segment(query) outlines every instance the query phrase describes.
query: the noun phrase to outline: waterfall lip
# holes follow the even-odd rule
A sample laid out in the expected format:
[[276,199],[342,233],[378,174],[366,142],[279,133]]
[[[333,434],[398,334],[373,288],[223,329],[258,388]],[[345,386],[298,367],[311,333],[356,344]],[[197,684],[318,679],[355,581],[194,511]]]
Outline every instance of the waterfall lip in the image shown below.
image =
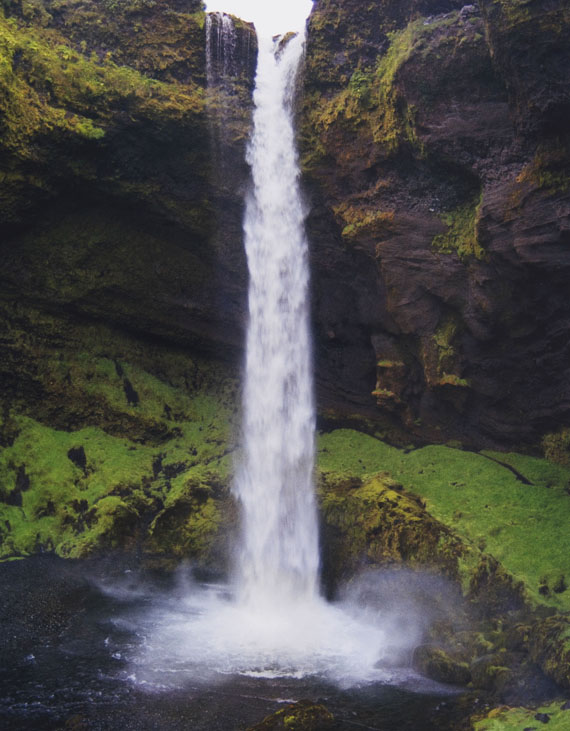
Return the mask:
[[313,0],[290,0],[286,3],[271,3],[266,0],[207,0],[206,5],[207,12],[224,12],[235,16],[255,25],[258,36],[269,37],[279,34],[285,34],[291,31],[302,32],[305,26],[313,6]]

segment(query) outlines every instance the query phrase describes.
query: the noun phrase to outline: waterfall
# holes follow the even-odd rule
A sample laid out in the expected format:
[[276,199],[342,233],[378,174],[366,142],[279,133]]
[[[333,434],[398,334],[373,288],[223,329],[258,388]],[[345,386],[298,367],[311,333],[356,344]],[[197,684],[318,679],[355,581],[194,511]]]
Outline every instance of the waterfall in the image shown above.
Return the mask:
[[[387,631],[396,645],[399,629],[386,629],[386,618],[370,616],[367,609],[350,602],[328,604],[318,593],[319,565],[318,524],[313,486],[315,418],[309,324],[309,286],[308,253],[293,122],[295,81],[304,46],[303,33],[286,41],[260,37],[254,96],[253,131],[246,155],[253,176],[243,226],[249,273],[249,318],[243,398],[243,456],[232,487],[241,507],[241,532],[235,552],[233,586],[187,584],[184,590],[148,615],[141,631],[146,638],[141,653],[132,660],[130,677],[147,687],[176,687],[215,680],[237,674],[254,678],[289,678],[320,677],[345,685],[389,679],[389,671],[379,665],[386,651]],[[206,30],[210,80],[219,90],[225,82],[215,75],[231,62],[231,18],[217,13]],[[217,175],[229,175],[229,165]]]
[[232,17],[222,12],[214,12],[206,15],[206,64],[208,116],[213,177],[218,188],[223,190],[227,185],[231,185],[231,177],[232,161],[228,156],[229,149],[227,136],[236,115],[236,104],[233,97],[236,91],[236,77],[243,69],[245,60],[240,60],[237,31]]
[[308,290],[308,249],[304,229],[304,215],[298,180],[299,176],[293,121],[293,99],[297,69],[302,55],[304,38],[300,33],[281,48],[278,41],[261,38],[254,96],[254,131],[248,151],[248,161],[252,168],[253,188],[247,201],[244,229],[250,280],[243,429],[245,458],[233,487],[242,507],[243,528],[237,568],[238,594],[244,601],[279,601],[313,597],[317,590],[318,566],[318,534],[313,482],[315,420],[312,388]]
[[221,12],[207,13],[206,20],[206,68],[208,88],[224,83],[231,76],[236,75],[237,63],[236,55],[237,43],[237,35],[233,20],[229,15]]

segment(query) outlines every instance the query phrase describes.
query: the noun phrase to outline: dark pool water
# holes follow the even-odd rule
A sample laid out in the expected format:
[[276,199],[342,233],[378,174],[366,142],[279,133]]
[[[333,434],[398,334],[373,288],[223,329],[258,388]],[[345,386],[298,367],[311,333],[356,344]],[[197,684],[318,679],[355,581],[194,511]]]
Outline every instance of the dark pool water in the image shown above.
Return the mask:
[[[168,583],[139,578],[129,570],[112,565],[72,564],[48,557],[1,564],[2,595],[0,599],[0,729],[142,729],[215,731],[247,728],[292,701],[307,699],[322,703],[335,715],[336,729],[381,729],[422,731],[459,729],[475,699],[403,671],[397,684],[375,682],[345,689],[315,678],[255,678],[231,674],[202,684],[199,678],[187,678],[176,687],[170,686],[164,690],[142,686],[133,680],[131,660],[142,640],[136,618],[168,599]],[[130,592],[107,592],[108,575],[116,575],[118,571],[131,573]]]

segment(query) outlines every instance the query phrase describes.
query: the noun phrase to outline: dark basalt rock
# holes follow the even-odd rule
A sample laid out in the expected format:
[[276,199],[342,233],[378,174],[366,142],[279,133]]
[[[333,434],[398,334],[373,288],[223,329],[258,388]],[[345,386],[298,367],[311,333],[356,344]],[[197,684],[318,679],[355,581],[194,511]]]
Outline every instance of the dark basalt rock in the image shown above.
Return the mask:
[[539,721],[544,724],[549,723],[550,719],[549,715],[547,714],[542,713],[538,713],[533,717],[538,721]]
[[334,723],[333,715],[322,705],[305,700],[287,705],[286,707],[267,717],[260,723],[250,727],[247,731],[277,731],[281,729],[286,729],[292,731],[317,731],[332,728]]
[[440,648],[429,646],[422,646],[415,649],[413,659],[413,664],[415,669],[436,681],[450,684],[465,685],[471,681],[471,675],[467,663],[459,663],[448,655]]
[[319,2],[310,22],[302,122],[302,155],[305,179],[313,204],[308,224],[312,246],[317,375],[321,403],[345,415],[358,413],[404,429],[430,441],[454,438],[473,445],[536,444],[545,433],[556,431],[570,420],[568,353],[570,312],[566,295],[570,256],[569,138],[560,120],[567,118],[568,86],[562,77],[568,67],[567,20],[564,2],[526,3],[522,6],[488,0],[463,8],[463,3],[337,2]]
[[67,455],[69,459],[85,473],[87,469],[87,459],[84,447],[80,445],[79,447],[73,448],[68,451]]

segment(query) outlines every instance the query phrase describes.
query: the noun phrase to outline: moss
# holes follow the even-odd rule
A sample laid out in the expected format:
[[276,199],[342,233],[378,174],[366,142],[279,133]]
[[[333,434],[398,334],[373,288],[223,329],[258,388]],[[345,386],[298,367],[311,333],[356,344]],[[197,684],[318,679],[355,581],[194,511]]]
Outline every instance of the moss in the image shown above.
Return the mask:
[[[184,160],[197,176],[206,172],[202,144],[197,149],[196,138],[206,134],[205,97],[200,81],[189,78],[186,68],[184,83],[171,77],[167,80],[152,78],[141,69],[122,65],[107,53],[100,56],[90,51],[83,41],[76,43],[67,35],[69,28],[62,22],[43,27],[18,16],[7,18],[0,14],[0,147],[3,157],[0,173],[7,195],[0,203],[0,212],[6,221],[22,221],[26,210],[51,197],[61,188],[63,179],[71,186],[76,179],[100,185],[105,181],[110,191],[122,187],[125,195],[141,194],[152,206],[160,205],[187,220],[186,207],[195,214],[195,205],[179,204],[156,176],[155,153],[175,178],[181,178],[176,161]],[[140,152],[140,146],[149,135],[154,138],[143,157]],[[176,143],[168,137],[169,127],[177,126]],[[135,126],[140,134],[136,144],[129,135]],[[91,12],[102,12],[90,2]],[[145,183],[144,165],[150,167]],[[129,157],[136,158],[136,164],[129,164]]]
[[[26,555],[42,550],[51,550],[59,555],[72,558],[85,556],[104,548],[128,548],[132,539],[145,543],[144,524],[151,517],[149,550],[204,558],[213,544],[221,519],[219,507],[213,497],[220,498],[230,470],[229,458],[224,455],[227,444],[217,424],[228,420],[211,397],[203,396],[189,403],[188,423],[179,422],[174,438],[158,446],[140,444],[112,436],[95,427],[69,432],[52,429],[25,417],[13,417],[19,433],[11,446],[4,449],[0,459],[0,470],[4,492],[0,506],[1,556]],[[7,497],[14,492],[23,465],[29,485],[21,495],[20,505],[11,505]],[[179,519],[181,504],[189,507],[181,531],[169,533],[163,529],[173,514]],[[80,447],[85,456],[85,466],[82,470],[69,456]]]
[[345,241],[352,242],[356,240],[360,240],[364,237],[369,237],[376,238],[389,228],[394,219],[394,211],[375,211],[345,203],[336,207],[334,210],[335,215],[342,225],[342,236]]
[[[203,99],[198,88],[169,86],[149,78],[131,68],[86,57],[65,43],[65,39],[54,30],[31,27],[20,27],[14,19],[5,19],[0,16],[0,44],[3,60],[0,70],[0,84],[3,92],[4,118],[4,145],[9,148],[21,148],[32,138],[58,127],[62,132],[98,139],[103,129],[95,124],[96,119],[103,125],[113,111],[126,102],[133,113],[146,114],[160,108],[163,113],[176,115],[195,114],[203,109]],[[66,108],[73,108],[74,114],[66,113]]]
[[[430,389],[441,388],[447,391],[470,388],[470,380],[462,376],[463,361],[459,345],[462,326],[459,319],[455,313],[451,312],[442,317],[432,337],[424,337],[421,342],[421,354],[426,382]],[[457,409],[461,406],[458,402]]]
[[249,728],[248,731],[277,731],[283,729],[289,731],[316,731],[331,728],[334,722],[334,717],[324,706],[303,700],[293,704],[290,704],[267,717],[258,724]]
[[570,467],[570,429],[563,429],[558,432],[545,435],[542,441],[542,446],[546,458],[554,462],[556,462],[566,467]]
[[530,185],[536,189],[543,190],[551,194],[566,192],[570,187],[570,152],[568,140],[555,139],[555,140],[541,143],[531,161],[525,165],[523,169],[516,179],[517,183]]
[[[388,46],[386,52],[378,58],[375,65],[361,66],[353,71],[347,84],[337,93],[324,95],[317,91],[310,93],[304,101],[305,114],[303,122],[303,147],[306,151],[302,161],[306,170],[318,164],[326,154],[333,154],[342,159],[352,150],[352,154],[359,154],[355,147],[355,136],[368,155],[372,149],[375,157],[382,159],[395,154],[404,146],[411,147],[422,157],[425,151],[416,130],[416,110],[407,104],[398,85],[398,72],[413,55],[429,44],[432,37],[436,37],[443,27],[453,24],[457,19],[457,12],[452,14],[426,24],[423,18],[415,20],[402,29],[388,33]],[[347,221],[342,235],[348,238],[355,235],[356,222]],[[363,223],[367,226],[387,222],[373,219]],[[374,213],[366,212],[362,216],[374,216]],[[314,57],[311,64],[319,63]]]
[[[570,576],[570,556],[567,526],[570,507],[566,490],[570,476],[570,471],[540,459],[516,455],[501,455],[504,465],[487,456],[442,446],[430,446],[408,452],[391,447],[371,437],[348,430],[337,430],[318,437],[318,464],[323,471],[357,476],[362,480],[379,471],[386,471],[408,491],[424,500],[429,514],[453,531],[463,544],[473,546],[474,554],[461,554],[459,570],[464,569],[464,586],[476,576],[474,585],[486,581],[488,576],[504,570],[512,577],[513,585],[523,581],[528,601],[536,605],[545,605],[565,611],[570,610],[570,591],[554,592],[553,587],[562,577]],[[542,593],[540,589],[545,579],[553,589],[547,594]],[[480,551],[491,556],[495,562],[487,560],[481,564]]]
[[57,30],[65,36],[69,44],[84,54],[94,53],[98,59],[114,60],[117,64],[131,66],[137,70],[164,80],[187,80],[188,74],[197,75],[203,74],[203,30],[205,14],[199,0],[188,0],[183,9],[165,6],[153,0],[108,0],[98,5],[86,0],[30,0],[39,10],[33,15],[24,11],[24,3],[18,8],[19,2],[6,0],[11,14],[29,25],[41,26]]
[[439,682],[451,684],[465,685],[471,681],[471,675],[468,664],[464,662],[458,662],[441,649],[436,647],[424,645],[415,648],[413,656],[413,664],[416,669],[428,677]]
[[508,26],[515,26],[519,24],[528,22],[533,17],[529,7],[534,3],[534,0],[493,0],[493,4],[500,10],[503,16],[504,20]]
[[447,225],[448,229],[446,233],[435,236],[432,241],[432,247],[438,252],[446,254],[455,253],[462,259],[473,257],[480,260],[485,258],[486,253],[479,241],[478,232],[478,225],[482,200],[479,195],[476,199],[449,212],[441,215],[442,221]]
[[537,714],[545,714],[548,718],[548,731],[567,731],[570,721],[570,711],[561,710],[565,700],[562,699],[533,709],[528,708],[503,706],[492,710],[483,718],[479,716],[472,719],[474,731],[522,731],[527,728],[539,728],[540,720],[536,719]]
[[470,380],[462,378],[454,374],[443,374],[439,380],[437,381],[437,385],[442,386],[451,386],[461,388],[466,388],[470,387]]
[[323,538],[326,562],[324,571],[327,582],[335,582],[342,578],[347,580],[361,564],[384,565],[412,565],[433,566],[455,578],[457,574],[457,558],[464,550],[460,542],[443,526],[426,513],[423,504],[412,494],[406,491],[385,472],[362,479],[351,474],[322,471],[320,477],[318,495],[323,524]]
[[531,658],[540,665],[546,675],[563,687],[570,689],[570,616],[556,615],[540,621],[531,628],[529,646]]
[[[31,320],[31,312],[25,309],[25,331],[17,333],[18,309],[14,307],[9,332],[13,343],[0,353],[0,376],[5,385],[0,437],[4,448],[0,455],[0,556],[4,558],[48,550],[70,558],[116,548],[192,557],[207,563],[217,549],[217,538],[226,515],[232,508],[227,489],[231,471],[232,437],[237,389],[223,367],[130,338],[98,324],[59,323],[58,319],[45,314]],[[17,380],[12,372],[15,363],[4,359],[16,357]],[[165,530],[172,523],[177,530]]]

